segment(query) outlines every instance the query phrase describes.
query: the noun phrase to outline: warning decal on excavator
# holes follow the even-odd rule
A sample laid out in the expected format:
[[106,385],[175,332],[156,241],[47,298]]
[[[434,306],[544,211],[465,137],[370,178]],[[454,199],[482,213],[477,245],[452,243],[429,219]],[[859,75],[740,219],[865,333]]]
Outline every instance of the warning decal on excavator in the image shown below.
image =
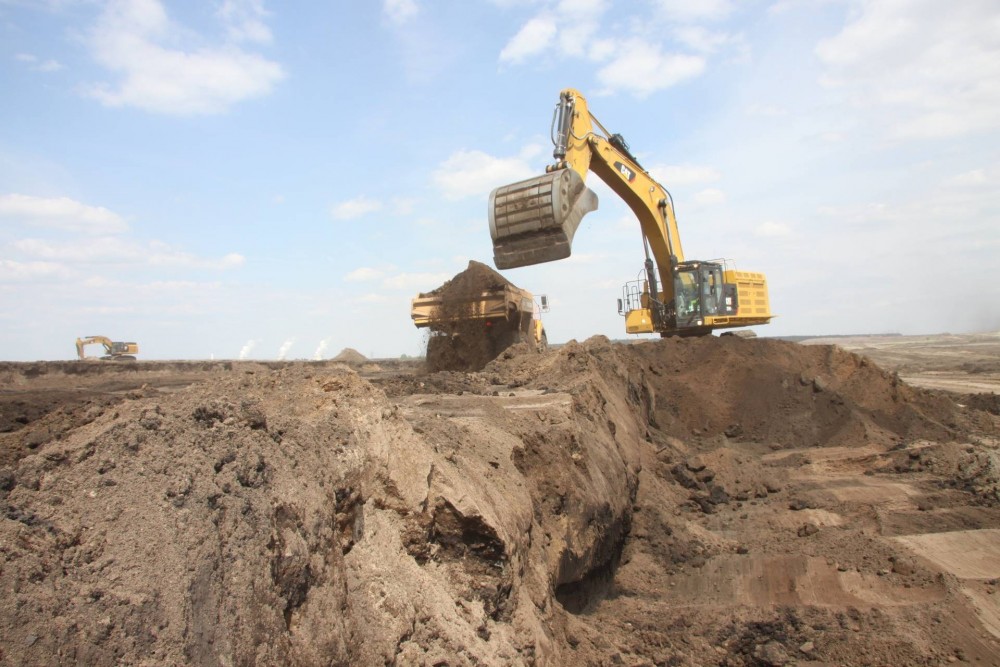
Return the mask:
[[634,181],[636,174],[632,169],[620,162],[616,161],[614,164],[614,168],[617,170],[630,182]]

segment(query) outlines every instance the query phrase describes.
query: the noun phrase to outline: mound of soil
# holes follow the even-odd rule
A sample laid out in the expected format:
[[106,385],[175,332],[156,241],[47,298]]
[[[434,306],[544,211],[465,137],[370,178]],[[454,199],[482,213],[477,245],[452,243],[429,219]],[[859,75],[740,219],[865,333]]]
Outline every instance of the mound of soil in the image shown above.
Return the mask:
[[[0,470],[0,660],[14,664],[273,664],[626,665],[937,664],[996,664],[1000,651],[989,632],[1000,530],[994,438],[1000,421],[987,411],[962,409],[942,395],[916,390],[858,356],[830,347],[736,338],[674,339],[620,346],[598,337],[544,354],[503,354],[478,373],[380,376],[376,384],[340,364],[298,362],[213,366],[196,382],[176,391],[129,390],[117,401],[32,417],[32,430],[58,426],[58,434]],[[979,560],[954,563],[964,552]]]
[[331,359],[333,361],[351,364],[358,364],[366,362],[369,359],[353,348],[345,348]]
[[502,352],[519,340],[517,327],[509,325],[506,321],[490,322],[471,318],[473,302],[484,292],[500,290],[513,285],[501,275],[486,265],[473,260],[469,262],[468,267],[434,290],[420,296],[438,296],[441,300],[437,316],[440,320],[432,326],[426,349],[427,368],[431,371],[478,371]]
[[445,302],[452,302],[473,297],[485,291],[500,289],[513,284],[489,266],[471,259],[467,268],[440,286],[421,296],[441,296]]

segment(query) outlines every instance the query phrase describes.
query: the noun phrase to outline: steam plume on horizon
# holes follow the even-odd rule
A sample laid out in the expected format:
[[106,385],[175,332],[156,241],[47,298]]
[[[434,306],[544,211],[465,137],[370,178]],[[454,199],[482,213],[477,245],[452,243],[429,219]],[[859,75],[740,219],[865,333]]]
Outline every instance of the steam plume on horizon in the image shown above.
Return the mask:
[[256,345],[258,341],[254,339],[249,339],[246,343],[241,349],[238,356],[238,360],[245,360]]
[[295,343],[295,337],[288,339],[283,343],[279,349],[277,360],[284,360],[289,350]]

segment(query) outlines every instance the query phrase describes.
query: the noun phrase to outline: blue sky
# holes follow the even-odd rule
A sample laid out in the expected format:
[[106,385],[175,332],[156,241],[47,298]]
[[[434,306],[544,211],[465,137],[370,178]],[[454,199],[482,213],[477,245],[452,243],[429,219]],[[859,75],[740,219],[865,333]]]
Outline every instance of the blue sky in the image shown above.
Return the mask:
[[[623,134],[640,160],[673,194],[687,258],[731,258],[739,268],[767,273],[776,319],[761,335],[1000,330],[1000,85],[1000,5],[991,0],[944,3],[937,0],[632,0],[470,0],[298,3],[234,0],[170,2],[158,0],[0,0],[0,359],[71,359],[76,336],[98,334],[141,343],[141,358],[327,358],[347,346],[376,357],[420,354],[424,337],[409,321],[409,299],[462,270],[470,259],[492,263],[486,207],[491,188],[540,173],[551,158],[550,115],[562,87],[578,88],[606,128]],[[636,277],[644,260],[638,225],[615,195],[592,176],[601,208],[583,220],[569,260],[505,272],[514,283],[550,298],[546,326],[551,341],[625,335],[614,304],[623,283]]]

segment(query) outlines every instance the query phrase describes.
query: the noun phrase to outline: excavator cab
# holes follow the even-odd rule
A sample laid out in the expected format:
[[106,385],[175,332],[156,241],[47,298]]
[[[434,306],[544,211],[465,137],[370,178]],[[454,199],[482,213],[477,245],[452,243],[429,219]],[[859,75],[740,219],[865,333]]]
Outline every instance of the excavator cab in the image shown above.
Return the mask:
[[706,318],[734,315],[738,310],[737,285],[724,283],[724,267],[718,262],[690,261],[677,264],[674,269],[674,308],[677,329],[692,329],[704,327]]

